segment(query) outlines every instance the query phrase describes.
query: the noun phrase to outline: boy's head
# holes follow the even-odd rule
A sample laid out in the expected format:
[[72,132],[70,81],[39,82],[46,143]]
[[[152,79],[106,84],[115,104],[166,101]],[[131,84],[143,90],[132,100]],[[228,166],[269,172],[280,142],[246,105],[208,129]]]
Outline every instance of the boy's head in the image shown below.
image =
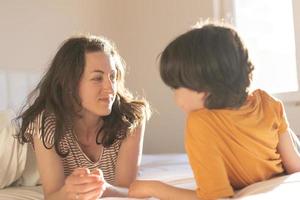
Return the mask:
[[195,92],[207,94],[205,96],[204,107],[211,109],[226,108],[238,108],[243,104],[247,97],[247,89],[250,84],[253,68],[254,68],[248,57],[248,52],[237,33],[231,28],[222,25],[208,24],[201,27],[193,29],[179,36],[168,45],[161,54],[160,61],[160,73],[163,80],[167,85],[174,89],[185,88]]

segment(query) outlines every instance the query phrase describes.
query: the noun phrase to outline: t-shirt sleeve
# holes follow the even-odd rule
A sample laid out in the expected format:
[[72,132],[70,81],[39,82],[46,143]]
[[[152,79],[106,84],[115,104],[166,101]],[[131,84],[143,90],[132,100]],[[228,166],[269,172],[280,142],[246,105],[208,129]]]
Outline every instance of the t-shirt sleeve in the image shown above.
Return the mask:
[[284,133],[288,130],[289,124],[286,115],[283,103],[278,99],[270,95],[267,92],[260,90],[259,91],[264,103],[263,104],[265,109],[266,117],[270,117],[276,120],[272,123],[276,122],[276,129],[279,135],[280,134]]
[[203,121],[193,115],[190,115],[187,120],[185,140],[185,146],[189,159],[190,164],[193,171],[194,175],[197,185],[196,193],[199,198],[204,200],[209,199],[217,199],[217,198],[233,196],[234,193],[229,181],[224,162],[221,156],[221,153],[214,142],[214,134],[205,121]]
[[28,140],[32,142],[32,143],[34,147],[33,141],[33,137],[36,136],[46,145],[46,147],[50,148],[53,146],[54,142],[55,122],[55,118],[49,117],[43,119],[44,115],[44,112],[42,112],[32,121],[31,121],[25,131],[25,136]]
[[278,133],[281,134],[286,132],[289,126],[288,121],[287,119],[285,110],[283,105],[282,102],[278,101],[277,100],[278,113],[279,117],[278,118],[279,120],[279,124]]

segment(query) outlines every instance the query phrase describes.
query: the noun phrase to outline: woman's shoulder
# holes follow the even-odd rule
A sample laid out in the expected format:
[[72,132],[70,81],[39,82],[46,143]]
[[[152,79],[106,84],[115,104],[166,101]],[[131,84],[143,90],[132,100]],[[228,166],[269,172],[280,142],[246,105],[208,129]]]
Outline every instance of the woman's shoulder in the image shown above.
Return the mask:
[[42,111],[38,114],[37,114],[35,118],[32,122],[33,123],[34,123],[41,129],[46,129],[53,128],[53,125],[54,127],[56,123],[56,119],[55,115],[44,110]]
[[44,110],[43,110],[35,116],[35,117],[29,124],[24,134],[30,137],[37,135],[40,138],[44,137],[49,138],[49,143],[51,143],[50,141],[54,134],[56,123],[56,118],[54,114],[49,114]]

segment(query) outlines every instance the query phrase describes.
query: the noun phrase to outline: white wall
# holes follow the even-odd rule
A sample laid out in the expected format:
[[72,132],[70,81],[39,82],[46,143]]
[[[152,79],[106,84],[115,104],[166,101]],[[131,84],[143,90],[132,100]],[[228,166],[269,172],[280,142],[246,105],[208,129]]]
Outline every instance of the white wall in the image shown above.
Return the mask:
[[[5,0],[0,0],[0,56],[0,68],[32,68],[36,69],[45,68],[61,42],[72,34],[81,32],[85,33],[102,34],[115,41],[121,53],[128,65],[127,86],[135,93],[146,96],[150,102],[154,111],[153,117],[147,125],[145,139],[144,152],[149,153],[183,152],[183,138],[184,116],[174,104],[171,91],[160,80],[158,69],[157,57],[168,42],[179,34],[185,31],[201,18],[204,19],[208,17],[213,18],[213,4],[217,0],[113,0],[47,0],[43,1],[33,0]],[[290,104],[287,108],[288,116],[291,120],[291,126],[300,134],[300,124],[297,123],[300,111],[298,107]],[[296,15],[297,24],[300,24],[300,16],[299,11]],[[295,5],[300,7],[299,1],[294,1]],[[296,47],[300,47],[299,37]],[[299,26],[296,31],[300,35]]]
[[211,1],[205,0],[132,0],[128,1],[110,0],[106,5],[110,8],[118,4],[115,8],[114,17],[105,19],[113,24],[114,28],[104,32],[116,42],[121,53],[129,66],[129,72],[127,78],[127,86],[133,91],[141,95],[145,95],[150,102],[154,111],[153,117],[147,125],[145,137],[144,151],[148,153],[177,152],[183,152],[183,137],[184,117],[173,101],[171,90],[164,85],[161,80],[159,75],[157,57],[170,40],[186,30],[197,22],[201,18],[206,18],[212,15],[212,8]]
[[102,15],[101,8],[101,1],[95,0],[84,1],[82,0],[49,0],[45,1],[31,0],[1,0],[0,3],[0,56],[1,54],[0,65],[1,68],[37,68],[46,67],[51,58],[62,41],[71,35],[81,32],[85,33],[90,32],[97,34],[101,32]]
[[1,46],[0,51],[0,68],[45,68],[59,45],[66,37],[79,32],[90,32],[94,34],[102,34],[115,41],[129,68],[127,79],[127,86],[135,93],[146,96],[150,102],[154,111],[153,117],[147,125],[144,148],[146,153],[171,152],[183,152],[183,115],[173,104],[171,91],[164,86],[159,77],[156,59],[159,53],[168,42],[177,35],[184,31],[202,17],[205,18],[211,15],[212,9],[210,1],[200,0],[189,0],[185,1],[179,0],[132,0],[128,1],[112,0],[70,0],[66,1],[54,0],[43,1],[31,0],[24,1],[23,0],[0,1],[0,25],[1,33],[0,42]]
[[[300,136],[300,125],[299,121],[300,113],[300,103],[299,94],[293,94],[291,95],[289,94],[285,96],[281,95],[277,97],[280,97],[285,99],[288,101],[284,101],[284,103],[285,109],[290,126],[293,130],[294,132]],[[296,49],[296,58],[297,68],[300,69],[300,1],[298,0],[291,0],[293,4],[294,25]],[[222,18],[228,19],[228,17],[232,16],[231,11],[232,13],[232,8],[234,0],[213,0],[218,6],[219,4],[219,17]],[[298,79],[300,79],[300,71],[298,69]],[[283,82],[286,80],[276,80],[279,81]],[[300,80],[299,81],[299,86],[300,84]],[[280,26],[280,24],[277,25]]]
[[[116,42],[122,54],[130,68],[127,78],[127,85],[130,89],[146,96],[152,105],[155,113],[147,126],[145,140],[145,152],[149,153],[174,152],[184,152],[183,142],[184,116],[174,104],[171,91],[161,82],[158,71],[157,57],[162,50],[169,41],[179,34],[185,31],[199,19],[213,18],[228,18],[226,11],[230,8],[231,0],[188,0],[184,1],[180,0],[154,0],[150,1],[144,0],[135,0],[125,1],[111,0],[105,5],[111,8],[118,4],[115,8],[115,14],[113,19],[108,19],[105,21],[111,21],[113,28],[104,32]],[[300,134],[300,124],[297,122],[300,114],[300,107],[293,102],[285,103],[288,117],[291,127],[294,131]],[[299,9],[294,11],[295,19],[295,32],[298,38],[296,45],[298,49],[297,54],[298,59],[296,64],[300,65],[300,12],[298,12],[300,7],[300,1],[294,0],[294,7]],[[217,4],[217,9],[212,6]]]
[[[298,102],[285,103],[285,108],[286,110],[287,116],[289,120],[291,128],[299,135],[300,135],[300,125],[299,121],[300,115],[300,99],[298,99]],[[297,64],[299,70],[300,68],[300,1],[298,0],[293,0],[294,21],[295,29],[296,50]],[[298,70],[298,76],[300,76],[300,72]]]

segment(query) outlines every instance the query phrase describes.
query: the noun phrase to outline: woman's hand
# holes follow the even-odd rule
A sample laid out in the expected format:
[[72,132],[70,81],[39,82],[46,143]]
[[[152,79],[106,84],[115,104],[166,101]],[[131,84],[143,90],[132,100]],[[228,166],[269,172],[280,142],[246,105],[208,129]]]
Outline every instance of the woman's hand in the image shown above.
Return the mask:
[[102,171],[97,169],[91,172],[86,168],[76,168],[71,175],[66,178],[64,187],[67,194],[67,199],[70,200],[95,200],[101,197],[106,188],[106,183],[103,177]]

